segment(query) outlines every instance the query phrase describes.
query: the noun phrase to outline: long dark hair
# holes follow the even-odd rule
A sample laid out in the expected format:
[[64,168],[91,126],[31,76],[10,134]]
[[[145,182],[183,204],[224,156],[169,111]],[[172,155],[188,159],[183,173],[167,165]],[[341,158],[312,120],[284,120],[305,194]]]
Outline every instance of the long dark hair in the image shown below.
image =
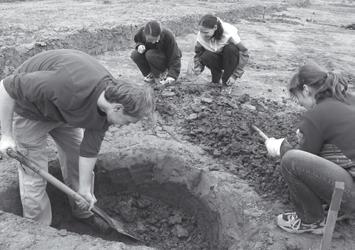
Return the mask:
[[147,22],[144,28],[144,33],[145,35],[149,35],[153,37],[158,37],[161,33],[161,26],[159,22],[155,20],[154,20]]
[[316,64],[312,63],[308,63],[300,68],[298,72],[292,78],[289,84],[288,89],[291,97],[295,97],[297,93],[302,91],[305,84],[315,90],[315,98],[317,103],[325,98],[332,97],[344,103],[348,103],[348,95],[347,91],[348,87],[348,82],[346,78],[342,75],[332,72],[327,72],[322,69]]
[[214,26],[217,26],[217,28],[212,37],[213,37],[217,40],[220,40],[222,37],[224,31],[220,20],[219,18],[211,14],[206,14],[201,18],[199,22],[199,26],[201,26],[210,29],[214,28]]

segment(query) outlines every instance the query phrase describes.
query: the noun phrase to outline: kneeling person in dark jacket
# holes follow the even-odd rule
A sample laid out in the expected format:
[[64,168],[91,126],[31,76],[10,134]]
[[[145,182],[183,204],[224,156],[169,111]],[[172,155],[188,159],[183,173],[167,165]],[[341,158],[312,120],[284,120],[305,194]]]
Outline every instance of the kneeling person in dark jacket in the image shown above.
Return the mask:
[[144,27],[140,28],[134,37],[134,40],[136,44],[136,48],[131,55],[132,60],[135,62],[142,73],[146,82],[153,83],[158,79],[161,84],[170,84],[176,81],[180,73],[181,65],[181,52],[177,44],[173,34],[170,30],[161,27],[157,21],[150,21]]

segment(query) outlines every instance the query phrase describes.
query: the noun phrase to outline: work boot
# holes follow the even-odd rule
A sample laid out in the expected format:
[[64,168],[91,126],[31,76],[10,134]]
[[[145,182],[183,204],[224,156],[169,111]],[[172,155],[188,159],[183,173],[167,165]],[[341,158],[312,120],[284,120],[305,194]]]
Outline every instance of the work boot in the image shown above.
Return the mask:
[[94,215],[91,216],[87,218],[78,218],[79,221],[87,225],[94,230],[99,233],[104,234],[109,234],[112,230],[112,228],[108,225],[109,224],[99,217]]

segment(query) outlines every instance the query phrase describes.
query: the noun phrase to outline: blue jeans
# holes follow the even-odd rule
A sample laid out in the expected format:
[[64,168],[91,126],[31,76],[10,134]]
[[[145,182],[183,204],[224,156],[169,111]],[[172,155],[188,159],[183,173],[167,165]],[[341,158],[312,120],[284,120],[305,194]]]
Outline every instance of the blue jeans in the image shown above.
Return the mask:
[[297,215],[301,218],[302,222],[309,223],[313,223],[318,222],[324,219],[324,213],[322,203],[330,203],[336,180],[337,181],[344,182],[345,186],[341,206],[341,210],[346,213],[355,212],[355,185],[352,176],[344,169],[336,164],[321,157],[304,151],[292,149],[286,152],[283,157],[281,163],[281,172],[289,187],[291,199],[295,207]]

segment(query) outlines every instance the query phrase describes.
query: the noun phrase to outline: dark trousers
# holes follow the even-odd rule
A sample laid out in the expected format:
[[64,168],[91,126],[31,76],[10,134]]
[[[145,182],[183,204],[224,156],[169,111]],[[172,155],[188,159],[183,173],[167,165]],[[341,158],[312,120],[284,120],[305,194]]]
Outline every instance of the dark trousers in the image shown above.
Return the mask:
[[[206,50],[200,55],[200,60],[202,64],[206,66],[211,70],[212,78],[212,83],[219,83],[221,77],[223,83],[227,82],[227,81],[232,74],[239,63],[239,50],[237,46],[233,44],[228,44],[223,48],[222,53],[219,54]],[[221,74],[223,69],[223,75]]]
[[159,77],[160,73],[164,72],[167,68],[167,60],[165,54],[160,51],[155,49],[151,49],[142,54],[138,53],[136,50],[132,51],[131,55],[131,59],[136,63],[140,71],[142,72],[143,76],[147,76],[150,72],[151,73],[157,78]]
[[316,155],[300,150],[291,150],[286,152],[281,161],[281,166],[282,174],[288,185],[290,191],[291,199],[296,209],[296,212],[303,222],[308,223],[318,222],[324,218],[324,212],[322,206],[322,201],[330,204],[331,199],[335,184],[336,181],[344,182],[345,186],[341,207],[344,212],[355,212],[355,185],[352,177],[345,169],[334,163]]

